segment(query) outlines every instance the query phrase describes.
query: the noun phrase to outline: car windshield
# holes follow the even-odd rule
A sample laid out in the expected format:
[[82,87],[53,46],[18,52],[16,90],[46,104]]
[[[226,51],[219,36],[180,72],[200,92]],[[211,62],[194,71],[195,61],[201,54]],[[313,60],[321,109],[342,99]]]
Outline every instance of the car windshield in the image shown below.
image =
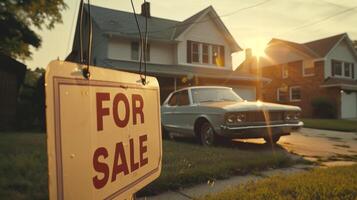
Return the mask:
[[231,101],[236,102],[240,102],[244,100],[236,94],[232,89],[228,88],[195,88],[197,89],[192,89],[192,95],[194,104],[195,103],[212,102]]

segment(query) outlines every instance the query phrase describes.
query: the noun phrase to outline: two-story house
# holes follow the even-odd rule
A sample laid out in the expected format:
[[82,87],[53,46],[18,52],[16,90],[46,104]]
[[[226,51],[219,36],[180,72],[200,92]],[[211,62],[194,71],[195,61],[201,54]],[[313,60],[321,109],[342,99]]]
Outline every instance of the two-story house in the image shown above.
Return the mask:
[[[178,21],[154,17],[150,14],[150,3],[147,2],[142,5],[141,13],[136,15],[143,35],[145,28],[145,19],[147,16],[148,30],[147,69],[147,74],[157,77],[160,85],[161,97],[162,102],[170,92],[181,87],[193,85],[223,85],[232,87],[245,98],[249,100],[255,100],[256,87],[258,79],[254,76],[247,73],[233,73],[232,64],[232,53],[241,51],[241,47],[236,42],[211,5],[183,21]],[[92,58],[91,63],[94,65],[132,72],[139,72],[140,44],[139,34],[133,13],[95,6],[91,6],[91,15],[93,23],[93,33]],[[79,51],[80,17],[78,17],[73,49],[67,60],[71,61],[78,62],[79,58]],[[83,28],[83,47],[87,47],[88,23],[87,6],[85,6],[82,26]],[[87,53],[85,48],[84,56]]]
[[304,117],[313,117],[318,115],[312,104],[319,99],[327,99],[335,110],[335,117],[340,118],[357,118],[357,72],[356,68],[357,64],[357,54],[348,35],[345,33],[305,43],[299,43],[278,39],[272,39],[268,44],[266,50],[266,56],[260,59],[259,63],[253,62],[254,65],[245,66],[240,70],[257,73],[258,68],[261,72],[261,76],[272,79],[270,83],[263,86],[262,91],[263,100],[268,101],[300,106],[302,108]]

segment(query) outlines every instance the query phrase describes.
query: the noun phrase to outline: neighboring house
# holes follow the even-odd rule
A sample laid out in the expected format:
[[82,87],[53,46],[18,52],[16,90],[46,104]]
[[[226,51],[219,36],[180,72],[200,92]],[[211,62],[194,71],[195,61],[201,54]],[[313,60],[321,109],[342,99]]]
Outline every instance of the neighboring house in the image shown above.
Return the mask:
[[17,100],[19,87],[20,87],[23,81],[25,75],[26,69],[25,65],[7,56],[0,54],[0,97],[1,95],[0,102],[0,130],[5,129],[10,127],[15,120],[16,112]]
[[357,118],[357,83],[356,79],[357,75],[357,54],[350,39],[346,33],[330,37],[305,43],[298,43],[277,39],[272,39],[268,44],[266,51],[266,57],[261,59],[258,66],[256,63],[242,67],[241,71],[257,73],[257,69],[261,69],[262,76],[269,78],[273,81],[263,86],[263,99],[266,101],[282,103],[299,106],[302,108],[304,117],[312,117],[316,115],[311,104],[314,100],[323,98],[331,102],[336,111],[336,117],[341,118]]
[[[148,16],[148,28],[147,73],[158,78],[161,90],[161,100],[163,101],[169,93],[176,89],[187,86],[194,85],[220,85],[231,86],[237,91],[242,90],[243,98],[250,100],[256,100],[255,92],[258,79],[256,77],[246,73],[234,73],[232,67],[232,59],[231,54],[242,50],[236,42],[211,5],[194,15],[183,21],[178,21],[154,17],[150,13],[150,4],[147,2],[142,5],[142,12],[137,17],[142,31],[145,31],[145,16]],[[139,72],[139,67],[140,47],[139,36],[133,13],[95,6],[91,6],[91,14],[93,21],[93,46],[91,63],[98,66],[132,72]],[[66,60],[75,62],[79,62],[79,21],[78,19],[75,37],[73,45],[73,50]],[[87,16],[85,13],[84,17],[83,34],[84,47],[87,47]],[[88,52],[85,50],[84,55]]]

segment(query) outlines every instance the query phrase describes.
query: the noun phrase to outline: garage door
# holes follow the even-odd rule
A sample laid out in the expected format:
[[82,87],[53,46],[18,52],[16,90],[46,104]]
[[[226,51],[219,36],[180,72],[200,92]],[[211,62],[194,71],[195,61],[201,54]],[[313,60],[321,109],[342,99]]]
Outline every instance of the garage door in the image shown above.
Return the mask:
[[239,96],[245,100],[251,101],[255,101],[256,99],[256,88],[254,87],[246,87],[242,86],[244,87],[236,87],[232,89],[239,95]]
[[348,93],[344,92],[342,93],[341,94],[341,118],[357,118],[357,93],[355,92]]

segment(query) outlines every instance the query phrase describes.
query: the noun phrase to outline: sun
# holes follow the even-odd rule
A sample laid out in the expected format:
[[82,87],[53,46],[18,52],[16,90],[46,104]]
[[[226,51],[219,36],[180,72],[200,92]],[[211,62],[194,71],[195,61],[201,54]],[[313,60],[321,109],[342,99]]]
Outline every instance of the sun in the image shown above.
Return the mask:
[[267,42],[266,40],[262,38],[257,38],[259,39],[255,39],[251,47],[252,49],[253,55],[257,56],[258,57],[265,57],[266,55],[265,50],[267,46]]

